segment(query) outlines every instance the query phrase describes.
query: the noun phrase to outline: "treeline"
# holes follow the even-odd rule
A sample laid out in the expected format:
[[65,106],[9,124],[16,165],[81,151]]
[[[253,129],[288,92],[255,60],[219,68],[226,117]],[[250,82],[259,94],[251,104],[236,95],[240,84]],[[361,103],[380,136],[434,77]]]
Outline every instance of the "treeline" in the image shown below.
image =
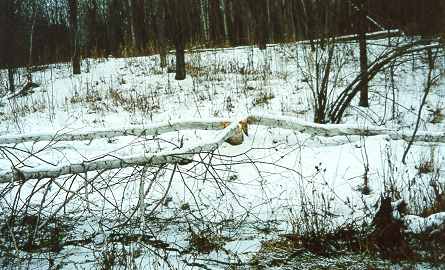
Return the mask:
[[[358,10],[364,10],[369,18],[367,25],[368,31],[398,28],[409,34],[433,35],[445,31],[445,1],[441,0],[271,0],[0,0],[0,68],[26,66],[71,60],[74,45],[82,57],[120,56],[139,55],[158,53],[164,54],[170,48],[182,49],[199,46],[231,46],[254,44],[264,48],[266,43],[274,43],[316,38],[322,36],[342,35],[357,33]],[[74,36],[71,13],[74,4],[76,8],[76,31]],[[74,37],[77,42],[71,42]]]

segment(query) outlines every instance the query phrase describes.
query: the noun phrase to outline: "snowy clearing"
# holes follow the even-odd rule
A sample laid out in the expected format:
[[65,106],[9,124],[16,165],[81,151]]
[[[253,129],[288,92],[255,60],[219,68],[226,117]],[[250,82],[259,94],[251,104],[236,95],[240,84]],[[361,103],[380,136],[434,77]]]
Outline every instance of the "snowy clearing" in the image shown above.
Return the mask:
[[[9,244],[9,260],[28,258],[32,268],[60,267],[64,269],[88,269],[105,264],[113,256],[115,266],[133,265],[145,269],[192,269],[205,266],[211,269],[251,268],[260,256],[265,249],[263,243],[281,235],[330,232],[347,224],[370,224],[378,209],[381,194],[407,202],[409,208],[404,218],[408,232],[419,233],[434,225],[444,224],[444,210],[425,215],[425,211],[435,205],[436,194],[444,194],[445,121],[445,55],[440,47],[433,72],[436,78],[421,115],[419,130],[413,138],[417,116],[428,78],[428,65],[424,51],[415,51],[395,59],[387,69],[379,72],[370,82],[370,108],[358,107],[356,97],[343,115],[342,124],[313,124],[314,114],[312,88],[318,79],[308,80],[318,60],[326,57],[325,50],[312,51],[306,43],[268,46],[263,52],[253,47],[192,51],[186,54],[188,78],[183,81],[174,81],[174,75],[159,67],[159,56],[131,58],[83,59],[82,74],[73,76],[67,64],[49,65],[33,73],[33,80],[41,85],[29,95],[2,99],[0,111],[0,175],[1,191],[0,210],[4,218],[15,215],[18,219],[1,228],[10,233],[16,221],[26,228],[15,232],[17,241]],[[329,80],[329,105],[356,78],[359,69],[357,43],[349,42],[335,44],[333,71]],[[394,44],[407,44],[411,39],[392,37],[370,41],[370,57],[377,62]],[[45,237],[56,234],[60,247],[51,249],[43,239],[34,246],[20,240],[22,236],[37,237],[39,229]],[[375,265],[397,269],[398,265],[380,259]],[[413,142],[404,164],[401,159],[409,141]],[[362,270],[375,262],[370,262],[356,267]],[[429,264],[419,264],[414,267],[435,268]],[[0,259],[5,266],[9,263],[6,256]],[[175,55],[169,55],[168,63],[173,63]]]

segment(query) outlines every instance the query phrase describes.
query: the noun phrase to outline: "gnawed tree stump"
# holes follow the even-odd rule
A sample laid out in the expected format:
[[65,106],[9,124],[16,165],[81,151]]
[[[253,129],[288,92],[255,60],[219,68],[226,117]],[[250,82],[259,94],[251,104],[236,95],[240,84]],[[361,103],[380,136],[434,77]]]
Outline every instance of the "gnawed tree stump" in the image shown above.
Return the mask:
[[[226,140],[226,142],[233,146],[241,145],[244,141],[244,135],[248,136],[248,125],[247,120],[245,121],[240,121],[236,130],[234,134]],[[228,127],[230,124],[230,122],[226,122],[225,124],[224,122],[224,128]]]
[[394,211],[393,206],[391,203],[391,197],[382,197],[380,207],[375,216],[372,223],[374,229],[370,236],[371,241],[382,255],[389,258],[405,258],[410,257],[414,254],[407,241],[405,236],[403,223],[399,219],[394,216]]

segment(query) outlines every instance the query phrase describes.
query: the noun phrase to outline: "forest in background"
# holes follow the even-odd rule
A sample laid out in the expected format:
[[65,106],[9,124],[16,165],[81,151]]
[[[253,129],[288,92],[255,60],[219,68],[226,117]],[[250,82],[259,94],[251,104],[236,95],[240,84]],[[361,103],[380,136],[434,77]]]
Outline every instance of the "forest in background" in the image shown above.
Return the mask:
[[[399,29],[406,34],[428,36],[442,34],[445,28],[445,2],[440,0],[394,0],[388,1],[378,0],[252,0],[65,0],[1,0],[0,5],[0,68],[11,68],[69,61],[73,55],[73,50],[78,57],[102,57],[111,55],[115,57],[146,55],[157,53],[166,54],[170,48],[216,47],[256,44],[261,48],[268,43],[279,43],[364,32]],[[366,17],[365,23],[358,23],[357,17]]]

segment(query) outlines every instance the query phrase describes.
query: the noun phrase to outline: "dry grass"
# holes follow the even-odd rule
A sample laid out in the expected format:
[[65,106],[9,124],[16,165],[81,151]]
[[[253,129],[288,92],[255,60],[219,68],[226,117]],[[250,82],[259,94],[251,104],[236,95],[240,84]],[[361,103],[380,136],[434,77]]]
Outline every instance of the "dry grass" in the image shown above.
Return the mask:
[[427,160],[422,162],[415,168],[417,169],[419,174],[425,174],[432,173],[434,170],[434,162],[430,160]]
[[208,254],[212,252],[221,250],[229,239],[220,235],[209,232],[204,231],[195,233],[194,231],[190,229],[189,248],[193,251],[203,254]]

